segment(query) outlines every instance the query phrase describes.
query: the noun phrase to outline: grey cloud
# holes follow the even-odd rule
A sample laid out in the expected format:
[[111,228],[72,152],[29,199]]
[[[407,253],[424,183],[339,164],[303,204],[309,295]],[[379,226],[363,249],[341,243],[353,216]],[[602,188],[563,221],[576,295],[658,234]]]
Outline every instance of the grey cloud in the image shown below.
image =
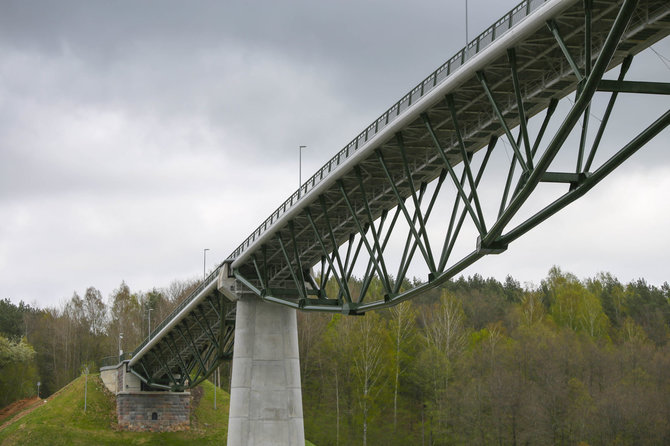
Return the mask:
[[[93,284],[108,293],[124,279],[136,289],[165,285],[171,280],[200,272],[202,247],[212,248],[212,262],[221,260],[294,190],[297,184],[297,146],[307,144],[303,157],[303,176],[308,176],[407,91],[464,45],[463,2],[301,1],[78,1],[65,0],[57,2],[4,1],[0,9],[0,221],[0,296],[51,303]],[[472,37],[509,10],[516,1],[470,0],[470,33]],[[534,279],[548,270],[520,266],[534,263],[532,246],[521,244],[491,268],[482,263],[480,272],[517,271]],[[654,54],[645,54],[634,65],[630,77],[642,80],[667,80],[667,70]],[[625,113],[611,124],[606,147],[620,147],[633,133],[637,117]],[[666,164],[667,130],[656,145],[644,149],[630,162],[642,169],[662,163]],[[547,247],[560,264],[575,247]],[[652,97],[646,104],[647,111],[667,110],[667,103]],[[36,262],[45,266],[39,281],[30,280]],[[607,205],[597,200],[591,202],[597,213],[607,212]],[[670,39],[656,47],[670,57]],[[637,106],[622,97],[623,110]]]

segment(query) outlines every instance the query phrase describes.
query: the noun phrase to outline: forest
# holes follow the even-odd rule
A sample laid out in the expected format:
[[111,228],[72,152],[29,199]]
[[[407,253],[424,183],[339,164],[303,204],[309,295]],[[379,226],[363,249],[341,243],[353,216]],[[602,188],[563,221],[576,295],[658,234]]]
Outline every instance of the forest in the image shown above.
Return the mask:
[[[538,286],[522,285],[509,276],[504,282],[479,276],[460,277],[393,308],[357,316],[298,312],[298,321],[306,437],[318,445],[522,445],[605,445],[670,444],[670,285],[655,287],[641,279],[624,284],[607,272],[583,280],[554,266]],[[81,374],[84,367],[95,370],[103,357],[118,355],[119,342],[123,349],[131,352],[148,333],[148,315],[156,324],[197,285],[197,280],[173,282],[168,288],[133,293],[124,282],[106,299],[93,287],[56,308],[41,309],[0,299],[0,407],[36,392],[35,383],[41,379],[43,397]],[[230,362],[221,366],[223,387],[229,382]],[[381,293],[381,287],[373,282],[369,293]],[[361,286],[354,279],[349,286]]]

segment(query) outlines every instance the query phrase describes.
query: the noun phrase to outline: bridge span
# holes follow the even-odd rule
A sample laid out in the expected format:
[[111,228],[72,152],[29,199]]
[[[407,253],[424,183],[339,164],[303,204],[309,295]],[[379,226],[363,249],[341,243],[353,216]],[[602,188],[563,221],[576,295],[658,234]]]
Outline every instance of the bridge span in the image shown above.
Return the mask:
[[[295,310],[333,312],[355,315],[396,304],[446,281],[486,255],[503,253],[509,244],[586,193],[670,124],[670,106],[659,116],[651,117],[644,129],[630,129],[630,137],[618,147],[601,147],[620,95],[670,95],[670,83],[625,78],[638,53],[670,35],[670,3],[666,0],[525,0],[483,32],[371,123],[272,213],[134,352],[126,367],[147,389],[181,391],[197,385],[211,374],[220,361],[233,359],[229,444],[304,444]],[[414,287],[406,280],[410,265],[419,264],[427,274],[424,284]],[[369,288],[381,286],[383,298],[371,301]],[[348,280],[356,273],[364,286],[353,290]],[[508,155],[491,162],[494,152],[508,149]],[[597,120],[592,119],[597,104],[603,104]],[[546,190],[554,194],[548,202]]]

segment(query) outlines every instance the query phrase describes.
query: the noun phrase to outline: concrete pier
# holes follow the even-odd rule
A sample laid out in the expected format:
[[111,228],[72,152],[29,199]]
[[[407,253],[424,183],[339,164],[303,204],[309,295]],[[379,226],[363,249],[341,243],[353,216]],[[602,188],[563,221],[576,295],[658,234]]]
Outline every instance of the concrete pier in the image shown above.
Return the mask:
[[237,306],[228,433],[228,445],[282,445],[301,446],[305,445],[302,405],[296,311],[284,306],[266,303],[255,297],[245,297],[237,302]]

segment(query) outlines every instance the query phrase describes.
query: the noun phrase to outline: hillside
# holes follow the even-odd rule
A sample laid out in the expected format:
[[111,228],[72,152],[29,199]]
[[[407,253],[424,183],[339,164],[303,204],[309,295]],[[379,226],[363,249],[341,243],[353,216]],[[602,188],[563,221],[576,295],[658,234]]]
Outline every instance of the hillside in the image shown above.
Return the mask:
[[183,432],[161,433],[129,432],[118,431],[116,427],[115,404],[114,397],[106,391],[98,375],[89,375],[88,386],[87,410],[84,414],[84,377],[77,378],[26,415],[16,414],[0,431],[0,446],[19,445],[116,445],[120,444],[135,445],[190,445],[195,441],[202,445],[214,444],[219,445],[226,443],[229,395],[220,389],[217,393],[217,410],[213,409],[214,389],[212,383],[206,382],[199,387],[204,392],[199,402],[192,412],[191,430]]
[[[207,380],[196,389],[191,418],[191,427],[190,431],[160,433],[119,431],[116,426],[115,403],[114,396],[107,392],[98,374],[88,376],[87,410],[84,414],[84,390],[85,380],[83,376],[74,380],[43,402],[3,420],[0,430],[0,446],[54,445],[119,445],[192,445],[195,441],[199,445],[220,445],[226,444],[229,402],[229,394],[221,389],[217,393],[217,409],[214,409],[214,386]],[[307,446],[314,446],[311,442],[306,442]]]

